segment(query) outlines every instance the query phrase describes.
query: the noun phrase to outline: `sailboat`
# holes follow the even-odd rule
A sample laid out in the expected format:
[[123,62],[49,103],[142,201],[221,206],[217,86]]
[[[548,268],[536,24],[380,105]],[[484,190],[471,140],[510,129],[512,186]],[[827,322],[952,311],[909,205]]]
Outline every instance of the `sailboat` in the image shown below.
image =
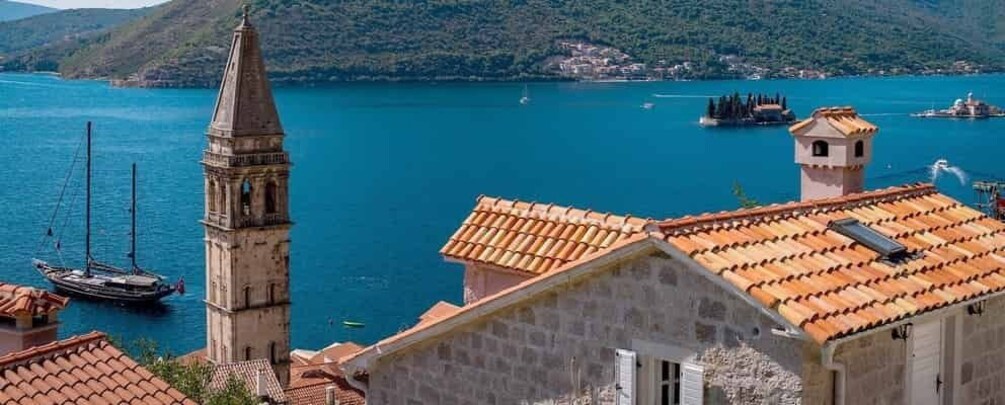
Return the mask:
[[[37,271],[54,285],[55,289],[71,294],[93,299],[135,304],[152,303],[176,292],[184,293],[184,281],[180,280],[174,285],[167,282],[164,276],[143,269],[136,263],[136,164],[132,164],[132,192],[130,248],[131,267],[127,270],[94,260],[91,253],[91,179],[92,175],[91,148],[92,125],[88,121],[86,140],[86,176],[85,253],[83,268],[77,268],[54,265],[42,260],[34,259],[33,264]],[[46,233],[47,237],[53,235],[51,226]],[[60,243],[56,241],[56,248],[58,253]]]
[[531,100],[529,96],[529,91],[527,85],[524,85],[522,96],[519,101],[520,105],[525,105],[529,104]]

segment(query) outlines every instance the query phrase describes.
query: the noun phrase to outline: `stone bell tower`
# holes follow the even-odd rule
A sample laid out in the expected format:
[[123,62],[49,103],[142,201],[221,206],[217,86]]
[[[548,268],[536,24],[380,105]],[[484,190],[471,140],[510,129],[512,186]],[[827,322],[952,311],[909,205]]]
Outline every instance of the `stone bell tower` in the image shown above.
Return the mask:
[[861,192],[864,188],[864,172],[872,157],[872,140],[878,128],[860,117],[851,107],[818,108],[811,117],[788,128],[795,140],[795,162],[801,166],[801,201],[841,196]]
[[255,359],[269,359],[282,385],[288,384],[290,369],[290,299],[289,288],[290,222],[288,201],[289,157],[283,146],[284,135],[270,89],[256,31],[250,22],[246,7],[243,20],[234,32],[231,51],[219,92],[212,121],[207,132],[208,142],[202,161],[205,171],[205,215],[207,340],[206,356],[212,363],[219,364]]

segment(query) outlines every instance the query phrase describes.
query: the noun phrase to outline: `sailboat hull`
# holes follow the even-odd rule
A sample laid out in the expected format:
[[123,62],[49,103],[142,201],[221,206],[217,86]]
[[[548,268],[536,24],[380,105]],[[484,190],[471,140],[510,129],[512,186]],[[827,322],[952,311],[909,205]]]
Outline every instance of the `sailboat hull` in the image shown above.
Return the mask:
[[[125,274],[93,274],[89,276],[84,275],[81,270],[51,266],[43,262],[36,262],[36,267],[43,276],[58,290],[68,294],[91,299],[109,301],[127,304],[149,304],[158,302],[162,299],[176,292],[176,288],[159,280],[144,276],[136,276]],[[133,282],[138,278],[142,279],[142,283]],[[148,280],[157,280],[152,282]]]

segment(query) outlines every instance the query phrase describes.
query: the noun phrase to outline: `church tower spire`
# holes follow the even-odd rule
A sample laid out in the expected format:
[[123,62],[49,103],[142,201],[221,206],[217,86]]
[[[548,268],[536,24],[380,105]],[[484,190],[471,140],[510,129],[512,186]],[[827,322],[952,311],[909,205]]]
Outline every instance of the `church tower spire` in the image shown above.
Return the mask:
[[255,359],[268,359],[281,383],[288,384],[290,368],[289,352],[290,300],[289,288],[290,222],[288,202],[289,158],[283,146],[284,134],[270,88],[256,30],[252,25],[245,7],[242,23],[234,30],[232,46],[211,122],[207,131],[208,145],[203,154],[205,185],[205,202],[206,258],[207,358],[216,365]]

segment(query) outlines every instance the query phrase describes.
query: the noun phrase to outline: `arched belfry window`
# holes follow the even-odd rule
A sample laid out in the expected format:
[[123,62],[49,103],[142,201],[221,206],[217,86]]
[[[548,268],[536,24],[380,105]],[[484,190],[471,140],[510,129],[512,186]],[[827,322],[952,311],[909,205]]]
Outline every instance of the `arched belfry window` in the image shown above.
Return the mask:
[[276,343],[274,342],[270,342],[269,347],[269,353],[270,363],[275,364],[277,356],[276,355]]
[[825,157],[829,156],[829,144],[825,141],[819,140],[812,143],[812,155],[815,157]]
[[251,360],[252,358],[252,349],[249,345],[248,347],[245,347],[245,360]]
[[267,214],[273,214],[277,212],[277,199],[278,188],[275,182],[271,180],[267,182],[265,190],[265,210]]
[[241,189],[241,201],[242,213],[245,215],[250,215],[251,213],[252,187],[250,181],[246,179],[242,184]]
[[217,186],[215,181],[209,180],[207,187],[207,194],[206,199],[207,207],[209,212],[217,212]]
[[863,157],[864,155],[864,141],[860,140],[855,143],[854,152],[854,156],[857,157]]

